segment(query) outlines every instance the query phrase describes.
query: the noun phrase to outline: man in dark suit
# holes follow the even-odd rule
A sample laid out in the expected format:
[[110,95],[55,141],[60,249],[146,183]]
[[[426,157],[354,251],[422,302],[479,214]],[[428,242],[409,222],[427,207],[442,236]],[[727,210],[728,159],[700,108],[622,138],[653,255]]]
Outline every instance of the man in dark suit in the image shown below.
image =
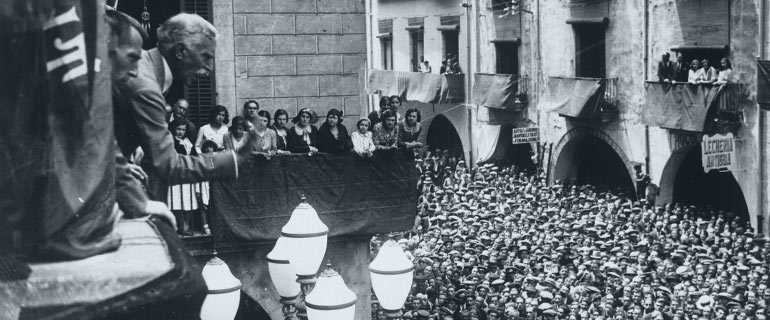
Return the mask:
[[673,80],[674,70],[674,64],[670,61],[670,57],[669,53],[665,53],[662,56],[662,60],[658,64],[658,74],[659,82],[664,82],[669,83]]
[[[113,89],[113,97],[115,112],[115,132],[119,147],[124,156],[128,158],[140,146],[145,154],[142,160],[142,167],[148,176],[148,191],[152,200],[165,200],[169,184],[191,183],[207,180],[233,179],[238,176],[238,164],[244,162],[249,152],[234,153],[234,151],[194,156],[178,155],[173,146],[173,139],[167,128],[166,117],[167,106],[163,95],[171,86],[174,80],[190,83],[198,72],[212,72],[216,42],[217,31],[209,22],[197,15],[183,13],[172,17],[158,29],[158,48],[142,52],[142,58],[139,62],[137,77],[129,80]],[[251,131],[247,139],[254,139]]]
[[688,64],[684,61],[683,56],[681,52],[676,52],[677,61],[674,65],[674,81],[678,82],[682,82],[684,83],[688,82],[689,70]]

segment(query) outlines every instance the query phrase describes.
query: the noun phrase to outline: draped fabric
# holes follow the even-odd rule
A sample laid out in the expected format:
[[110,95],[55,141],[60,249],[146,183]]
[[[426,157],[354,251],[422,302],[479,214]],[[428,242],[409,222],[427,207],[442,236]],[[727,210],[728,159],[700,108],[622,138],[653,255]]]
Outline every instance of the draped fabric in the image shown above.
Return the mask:
[[[0,7],[0,60],[5,62],[0,77],[0,107],[6,120],[0,133],[0,237],[6,237],[14,233],[3,228],[26,229],[22,234],[24,244],[35,244],[44,248],[49,258],[82,258],[116,248],[120,244],[112,226],[117,218],[114,209],[114,140],[109,57],[106,46],[107,28],[103,19],[103,3],[96,0],[68,0],[34,1],[12,0]],[[0,246],[7,245],[11,241],[0,241]]]
[[505,109],[513,99],[513,97],[517,90],[514,75],[498,74],[486,74],[476,73],[473,90],[473,104],[490,108]]
[[642,122],[648,125],[664,128],[699,132],[703,131],[708,111],[719,95],[724,86],[681,84],[673,85],[662,83],[646,83],[645,88],[645,95],[647,103],[642,112]]
[[325,154],[276,156],[269,160],[261,158],[251,160],[236,181],[211,182],[211,215],[214,220],[212,233],[222,241],[275,241],[303,194],[307,197],[307,202],[315,208],[321,219],[330,228],[330,236],[364,235],[412,229],[415,220],[418,191],[416,187],[419,176],[412,154],[403,150],[377,151],[372,158],[363,158],[351,152],[340,154]]
[[545,111],[557,113],[564,116],[584,118],[591,118],[595,117],[598,110],[599,100],[604,91],[602,89],[603,79],[572,78],[550,77],[548,80],[547,90],[544,99]]
[[477,148],[478,162],[485,162],[491,159],[495,153],[498,142],[500,138],[501,129],[502,125],[482,125],[478,133],[478,137],[482,137],[481,139],[477,139]]
[[465,100],[464,87],[464,75],[444,75],[429,73],[405,72],[386,70],[369,69],[369,84],[368,89],[370,94],[377,94],[390,96],[395,95],[402,97],[407,101],[417,101],[425,103],[450,103],[461,102]]
[[770,61],[766,60],[758,60],[758,70],[757,93],[757,100],[761,108],[765,110],[770,110]]

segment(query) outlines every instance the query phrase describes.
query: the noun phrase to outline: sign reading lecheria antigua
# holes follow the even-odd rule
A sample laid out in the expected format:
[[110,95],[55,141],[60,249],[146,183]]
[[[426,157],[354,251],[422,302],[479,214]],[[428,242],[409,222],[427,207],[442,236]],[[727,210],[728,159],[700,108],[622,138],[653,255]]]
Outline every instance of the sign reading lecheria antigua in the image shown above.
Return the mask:
[[702,141],[702,165],[706,173],[712,170],[734,171],[736,158],[735,155],[735,140],[732,133],[728,133],[727,135],[718,134],[710,137],[706,135],[703,136]]
[[539,142],[539,127],[527,127],[523,128],[514,128],[512,132],[512,144],[519,144],[528,143]]

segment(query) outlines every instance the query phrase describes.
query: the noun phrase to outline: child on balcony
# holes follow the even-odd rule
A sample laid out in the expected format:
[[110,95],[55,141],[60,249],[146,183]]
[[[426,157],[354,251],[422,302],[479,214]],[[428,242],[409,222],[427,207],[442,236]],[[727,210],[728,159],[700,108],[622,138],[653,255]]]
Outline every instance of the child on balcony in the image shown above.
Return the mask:
[[372,139],[372,132],[369,131],[370,121],[368,118],[361,118],[356,125],[358,131],[352,133],[351,138],[354,150],[359,156],[366,157],[371,157],[375,149],[374,143]]

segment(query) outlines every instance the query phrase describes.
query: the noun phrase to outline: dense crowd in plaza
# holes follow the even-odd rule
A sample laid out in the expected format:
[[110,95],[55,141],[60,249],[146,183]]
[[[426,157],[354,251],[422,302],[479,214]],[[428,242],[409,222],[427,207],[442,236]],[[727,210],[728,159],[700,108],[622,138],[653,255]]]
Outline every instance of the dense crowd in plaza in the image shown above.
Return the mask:
[[[594,186],[559,183],[549,186],[540,175],[511,166],[487,164],[471,169],[463,162],[447,157],[430,156],[419,163],[422,174],[418,219],[414,230],[403,235],[398,241],[415,266],[413,287],[403,308],[405,319],[742,319],[765,319],[770,293],[766,255],[770,252],[770,243],[767,238],[755,235],[748,222],[727,212],[680,204],[657,206],[643,201],[634,201],[621,192],[600,189]],[[385,313],[373,295],[372,319],[385,319]],[[380,241],[375,237],[372,247],[375,256]]]

